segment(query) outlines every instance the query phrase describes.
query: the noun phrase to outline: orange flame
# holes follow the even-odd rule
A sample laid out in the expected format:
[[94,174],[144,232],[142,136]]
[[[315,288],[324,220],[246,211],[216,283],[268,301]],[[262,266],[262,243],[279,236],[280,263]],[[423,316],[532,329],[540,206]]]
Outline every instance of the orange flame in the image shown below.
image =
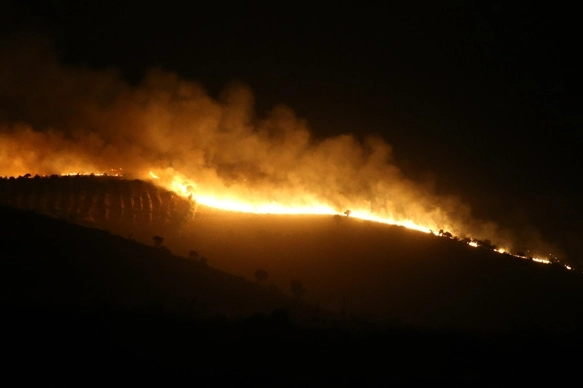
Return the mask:
[[[351,209],[345,212],[340,211],[327,204],[312,198],[304,198],[300,201],[292,199],[285,203],[243,197],[231,192],[218,195],[208,191],[204,191],[195,183],[176,174],[172,174],[167,183],[169,189],[193,200],[200,204],[210,207],[228,211],[259,214],[312,215],[344,215],[359,219],[381,223],[400,226],[425,233],[434,233],[430,227],[408,219],[396,219],[375,214],[365,209]],[[501,254],[507,254],[524,259],[528,258],[509,253],[506,248],[497,248],[492,251]],[[551,260],[535,257],[531,257],[532,261],[544,264],[551,264]],[[467,245],[476,248],[481,246],[475,241],[468,241]],[[149,175],[155,179],[159,180],[160,176],[150,171]],[[168,181],[160,180],[163,184]],[[564,267],[571,269],[568,265]]]
[[[267,201],[260,199],[244,198],[233,193],[226,193],[219,195],[203,191],[194,183],[175,176],[170,179],[170,183],[168,188],[194,200],[198,203],[206,206],[229,211],[260,214],[311,215],[335,215],[346,214],[345,209],[335,209],[330,205],[322,202],[315,198],[290,199],[285,204],[277,201]],[[381,223],[401,226],[429,234],[432,229],[409,219],[395,219],[377,215],[365,209],[350,209],[349,216],[354,218]],[[159,176],[150,171],[149,175],[159,180]]]
[[[229,211],[260,214],[311,215],[344,215],[359,219],[381,223],[400,226],[425,233],[435,234],[430,227],[409,219],[397,219],[376,214],[367,209],[357,208],[343,211],[315,198],[288,199],[285,203],[274,201],[267,201],[263,198],[246,197],[230,191],[220,193],[214,192],[210,189],[205,190],[192,181],[177,174],[171,172],[167,178],[164,172],[156,174],[152,171],[148,171],[151,177],[158,180],[158,183],[169,189],[200,204],[210,207]],[[501,254],[506,254],[525,259],[530,258],[509,253],[506,248],[497,248],[492,251]],[[536,257],[532,257],[532,261],[544,264],[551,264],[550,260]],[[480,247],[477,241],[468,241],[468,245],[475,248]],[[160,176],[166,178],[161,180]]]

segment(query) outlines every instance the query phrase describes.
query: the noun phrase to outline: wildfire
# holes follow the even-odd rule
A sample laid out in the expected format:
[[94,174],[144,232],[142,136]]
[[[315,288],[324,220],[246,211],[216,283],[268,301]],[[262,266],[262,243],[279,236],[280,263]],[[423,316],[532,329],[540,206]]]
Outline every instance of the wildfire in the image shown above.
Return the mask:
[[416,223],[411,220],[397,220],[380,217],[365,211],[360,211],[356,210],[351,212],[349,216],[365,220],[370,221],[388,224],[400,226],[411,229],[426,233],[431,233],[431,229],[425,226],[420,225]]
[[[475,248],[488,248],[488,244],[484,246],[480,240],[461,240],[448,233],[436,233],[429,227],[408,219],[400,220],[384,217],[363,209],[352,209],[342,212],[326,204],[313,200],[309,204],[301,203],[294,203],[293,200],[286,204],[270,201],[254,201],[248,198],[236,197],[233,193],[218,195],[202,191],[195,183],[177,176],[172,176],[168,181],[168,188],[203,205],[221,210],[246,213],[265,214],[298,215],[338,215],[387,224],[400,226],[425,233],[431,233],[438,236],[464,241],[468,245]],[[494,252],[524,259],[528,259],[541,264],[552,264],[551,260],[538,257],[533,257],[510,253],[507,248],[489,248]],[[166,179],[161,179],[159,174],[149,171],[149,176],[160,181],[157,183],[165,183]],[[566,269],[571,270],[571,266],[563,265]]]
[[[278,105],[261,118],[255,113],[253,93],[247,86],[235,85],[224,90],[224,98],[217,100],[208,95],[200,84],[158,69],[149,71],[138,85],[127,84],[112,72],[97,72],[84,68],[77,69],[59,64],[55,54],[19,41],[5,46],[8,70],[0,74],[10,81],[0,92],[0,99],[17,102],[28,109],[17,109],[3,120],[0,130],[0,163],[3,175],[8,176],[24,173],[23,179],[32,178],[28,171],[65,176],[129,177],[119,169],[110,170],[105,167],[123,166],[135,173],[131,178],[154,179],[157,186],[173,191],[202,205],[230,211],[249,213],[331,215],[396,225],[507,255],[511,233],[499,233],[496,226],[480,220],[471,220],[464,204],[455,198],[443,197],[407,178],[395,163],[391,145],[378,136],[359,137],[347,133],[322,139],[312,135],[306,121],[288,107]],[[480,238],[486,236],[509,243],[503,250],[490,242],[458,237],[469,233]],[[552,255],[538,261],[557,263]],[[43,79],[42,90],[38,91],[37,79]],[[104,95],[110,96],[107,104],[101,103]],[[530,254],[518,256],[531,259]]]
[[551,261],[547,260],[548,259],[544,259],[533,257],[532,260],[539,263],[547,264],[551,264]]
[[[505,248],[498,248],[490,244],[488,240],[482,241],[468,238],[462,239],[442,230],[436,233],[430,227],[409,219],[397,219],[375,214],[369,210],[360,208],[342,209],[337,209],[315,198],[308,196],[301,198],[293,198],[285,203],[242,195],[231,191],[215,192],[211,189],[200,188],[196,183],[177,174],[169,174],[165,171],[149,171],[147,175],[159,185],[204,206],[228,211],[244,213],[290,215],[331,215],[348,217],[380,223],[399,226],[425,233],[430,233],[436,236],[448,238],[463,242],[474,248],[486,248],[499,254],[503,254],[543,264],[551,264],[559,261],[550,253],[550,259],[535,257],[521,253],[517,254],[511,252]],[[108,172],[69,172],[58,174],[62,176],[70,176],[123,177],[122,168],[112,169]],[[570,266],[562,264],[568,270],[573,270]]]
[[[320,203],[315,200],[306,205],[292,202],[288,204],[284,204],[276,202],[252,202],[248,199],[237,198],[233,196],[227,196],[219,197],[215,195],[200,193],[194,189],[197,185],[184,183],[181,179],[173,178],[170,185],[172,190],[192,199],[198,203],[206,206],[228,211],[261,214],[304,215],[338,215],[343,214],[354,218],[381,223],[401,226],[426,233],[431,233],[431,229],[425,226],[418,224],[411,220],[398,220],[382,217],[362,209],[357,209],[344,212],[340,212],[326,204]],[[149,175],[156,179],[160,178],[150,170]]]

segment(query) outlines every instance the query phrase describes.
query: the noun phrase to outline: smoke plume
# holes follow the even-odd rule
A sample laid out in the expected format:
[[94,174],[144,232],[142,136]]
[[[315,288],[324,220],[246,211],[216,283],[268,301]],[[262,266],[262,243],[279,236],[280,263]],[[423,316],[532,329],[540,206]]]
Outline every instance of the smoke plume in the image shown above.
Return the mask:
[[169,187],[178,180],[191,193],[244,199],[254,203],[279,203],[297,206],[325,205],[336,211],[363,209],[377,215],[398,220],[409,220],[437,231],[443,229],[461,237],[472,236],[510,247],[512,236],[492,223],[473,220],[469,208],[452,197],[439,197],[403,176],[393,160],[391,146],[376,136],[361,142],[348,134],[317,140],[312,137],[307,123],[286,106],[275,106],[265,118],[254,116],[254,97],[249,87],[241,84],[230,85],[218,99],[211,98],[201,85],[160,69],[152,68],[136,86],[128,84],[116,70],[98,70],[61,65],[49,41],[29,38],[0,42],[0,175],[55,174],[74,172],[106,172],[116,168],[136,178],[149,178],[150,170],[160,177],[159,184]]

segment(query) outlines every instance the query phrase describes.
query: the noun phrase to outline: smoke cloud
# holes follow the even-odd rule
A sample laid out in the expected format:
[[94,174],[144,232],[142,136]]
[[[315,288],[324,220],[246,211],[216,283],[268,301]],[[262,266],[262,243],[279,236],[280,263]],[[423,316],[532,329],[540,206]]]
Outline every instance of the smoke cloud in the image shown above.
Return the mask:
[[60,64],[50,42],[41,38],[24,38],[0,42],[0,175],[49,174],[85,171],[101,172],[119,168],[133,177],[146,178],[151,170],[161,177],[159,183],[168,187],[177,179],[187,185],[192,193],[244,198],[252,202],[273,202],[303,206],[322,203],[341,213],[347,209],[364,209],[380,216],[412,221],[436,230],[443,229],[461,237],[468,236],[484,239],[511,248],[513,236],[492,223],[473,220],[469,207],[452,197],[436,196],[422,186],[406,178],[394,163],[391,146],[378,137],[371,137],[361,142],[347,134],[316,141],[310,133],[308,123],[286,106],[275,106],[266,117],[255,117],[253,94],[249,87],[239,84],[229,85],[218,99],[211,98],[201,85],[160,69],[151,69],[137,86],[127,84],[116,70],[97,70]]

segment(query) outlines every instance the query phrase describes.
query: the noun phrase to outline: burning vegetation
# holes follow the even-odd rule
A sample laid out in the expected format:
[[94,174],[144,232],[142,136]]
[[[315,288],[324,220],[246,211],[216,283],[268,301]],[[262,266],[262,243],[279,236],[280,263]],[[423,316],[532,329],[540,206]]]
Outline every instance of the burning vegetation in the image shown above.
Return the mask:
[[[0,62],[0,101],[11,101],[0,108],[0,175],[15,176],[31,171],[40,174],[78,175],[75,171],[109,171],[107,175],[120,175],[122,171],[131,171],[133,178],[155,180],[157,186],[176,193],[201,205],[232,211],[266,214],[315,214],[326,215],[347,214],[351,217],[401,226],[427,233],[442,229],[454,236],[473,236],[470,245],[487,247],[477,241],[494,241],[508,251],[528,246],[536,252],[549,252],[553,249],[542,241],[522,241],[513,233],[491,222],[474,219],[468,206],[455,198],[436,195],[427,187],[407,179],[396,165],[390,145],[380,138],[370,137],[362,141],[348,134],[322,139],[314,139],[307,123],[287,107],[277,106],[263,118],[254,115],[254,98],[249,88],[243,85],[230,86],[218,99],[213,98],[198,84],[157,69],[151,70],[137,86],[129,85],[113,70],[98,71],[64,66],[59,63],[49,43],[43,40],[29,41],[0,41],[1,58],[11,58]],[[66,205],[60,201],[65,194],[50,191],[51,205],[41,205],[50,212],[50,206],[59,206],[83,217],[101,217],[105,210],[98,210],[86,196],[74,198],[80,205]],[[146,217],[132,203],[136,197],[128,196],[111,207],[107,217]],[[4,201],[20,201],[21,207],[29,208],[33,197],[13,197]],[[122,166],[112,172],[110,166]]]
[[[389,220],[367,217],[349,210],[338,214],[332,210],[320,211],[311,208],[312,212],[299,209],[281,207],[263,208],[246,207],[244,203],[234,201],[227,206],[219,202],[203,198],[199,203],[199,198],[194,199],[188,190],[178,190],[184,195],[188,194],[188,199],[146,181],[123,179],[121,173],[112,173],[67,173],[42,177],[38,175],[27,174],[17,177],[5,177],[0,179],[0,205],[12,206],[24,210],[34,210],[42,214],[65,218],[78,223],[89,223],[106,226],[122,223],[148,225],[171,231],[179,230],[197,216],[204,219],[212,209],[237,212],[262,214],[331,215],[335,217],[353,217],[370,221],[396,225],[450,239],[466,244],[472,247],[484,249],[497,253],[545,264],[559,264],[571,271],[571,266],[561,263],[557,257],[551,254],[546,258],[537,257],[528,252],[514,252],[498,247],[487,239],[483,240],[467,237],[461,238],[441,229],[437,232],[420,226],[393,222]],[[152,178],[159,179],[155,174],[151,172]]]

